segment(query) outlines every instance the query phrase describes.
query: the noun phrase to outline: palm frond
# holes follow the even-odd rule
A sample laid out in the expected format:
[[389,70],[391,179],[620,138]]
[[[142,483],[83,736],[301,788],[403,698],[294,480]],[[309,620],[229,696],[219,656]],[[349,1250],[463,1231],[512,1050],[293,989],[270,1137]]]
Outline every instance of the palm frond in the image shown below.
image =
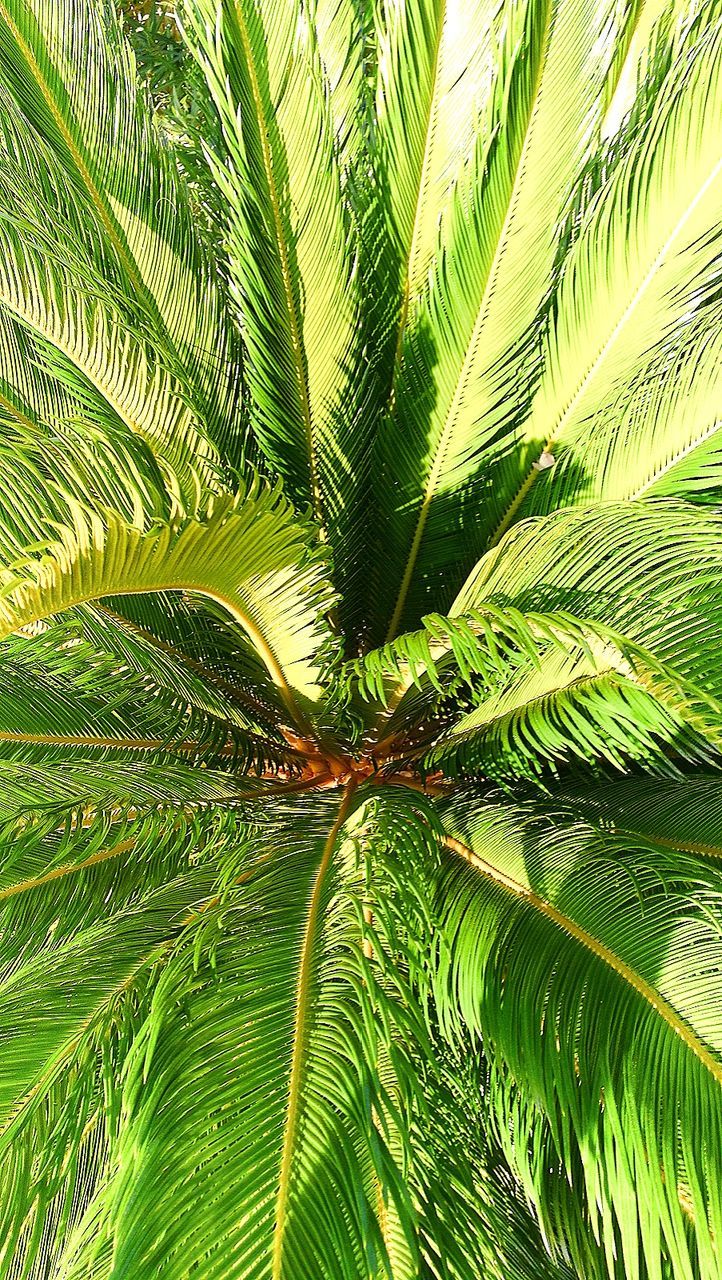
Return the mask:
[[219,10],[214,0],[194,0],[186,8],[187,37],[204,70],[220,117],[227,151],[214,159],[214,174],[227,202],[229,262],[248,356],[247,376],[251,399],[251,424],[266,455],[287,483],[289,494],[300,506],[311,504],[316,519],[332,531],[343,518],[342,501],[354,443],[344,435],[339,412],[348,384],[347,363],[353,342],[355,317],[351,279],[353,265],[343,207],[333,128],[315,36],[297,0],[261,4],[225,3]]
[[117,311],[89,291],[83,279],[49,260],[35,249],[32,235],[5,224],[1,227],[2,271],[0,278],[0,303],[39,339],[46,369],[79,400],[78,417],[85,411],[111,434],[123,428],[138,435],[147,443],[165,474],[164,478],[180,507],[192,513],[197,509],[202,486],[218,488],[219,465],[217,457],[171,379],[152,354],[148,344],[138,340]]
[[[442,771],[447,778],[479,772],[498,779],[557,770],[564,761],[577,760],[624,769],[630,760],[643,760],[649,769],[673,770],[667,747],[678,760],[714,760],[722,744],[722,707],[652,654],[606,626],[563,612],[523,613],[488,603],[453,619],[427,615],[422,632],[409,633],[347,665],[338,676],[342,696],[375,700],[378,741],[374,749],[375,759],[389,769],[407,767],[411,760],[427,772]],[[378,709],[387,708],[391,713],[385,718]]]
[[[112,4],[96,0],[84,6],[82,23],[72,0],[61,0],[50,8],[41,1],[4,0],[0,8],[0,58],[4,84],[32,132],[26,138],[28,159],[33,162],[33,134],[55,156],[83,209],[86,226],[94,224],[104,249],[108,284],[117,280],[152,332],[171,369],[209,430],[233,452],[233,429],[229,430],[229,417],[236,409],[238,368],[232,333],[224,317],[218,277],[195,231],[188,196],[168,148],[163,145],[137,83],[133,56],[122,36]],[[45,166],[35,152],[35,172]]]
[[[645,1257],[652,1275],[660,1275],[660,1256],[668,1258],[674,1273],[713,1278],[718,1270],[714,1240],[719,1238],[719,1133],[722,1116],[722,1043],[719,1038],[719,931],[713,922],[721,886],[718,867],[693,855],[668,854],[604,835],[582,823],[551,818],[540,804],[524,810],[469,801],[452,806],[445,818],[452,859],[444,874],[443,908],[449,947],[440,969],[440,991],[450,1022],[478,1029],[512,1074],[495,1080],[501,1118],[505,1115],[510,1089],[519,1085],[527,1098],[548,1116],[562,1159],[581,1161],[595,1233],[611,1255],[619,1248],[630,1276],[640,1275],[640,1256]],[[545,1171],[538,1170],[537,1197],[543,1202]],[[695,1223],[690,1239],[688,1212]]]
[[[706,298],[716,296],[719,272],[718,213],[722,174],[717,123],[722,99],[722,38],[719,24],[712,15],[684,48],[658,95],[653,113],[624,160],[597,193],[565,264],[544,358],[546,367],[523,435],[530,457],[558,458],[541,483],[538,465],[509,497],[496,537],[522,509],[529,512],[592,497],[635,496],[676,457],[684,456],[713,426],[717,363],[702,363],[697,383],[691,360],[699,355],[699,346],[685,337],[685,326],[704,313]],[[624,420],[618,440],[620,405],[623,410],[629,382],[642,382],[630,408],[635,434]],[[685,411],[681,413],[675,390],[686,377],[691,384]],[[714,333],[714,311],[707,319],[706,340]]]
[[[117,1135],[111,1135],[106,1175],[60,1254],[59,1274],[78,1275],[107,1245],[112,1276],[122,1276],[137,1258],[171,1278],[199,1265],[209,1277],[226,1275],[229,1265],[262,1276],[301,1275],[308,1266],[347,1277],[383,1276],[385,1248],[376,1199],[394,1173],[384,1156],[384,1134],[374,1134],[374,1105],[382,1106],[373,1056],[383,1031],[369,1020],[373,1001],[363,976],[369,965],[361,948],[360,874],[352,845],[337,839],[349,804],[319,803],[296,814],[276,815],[254,839],[259,856],[283,853],[243,877],[181,933],[165,961],[150,997],[138,1010],[122,1085]],[[155,1213],[138,1212],[151,1199]],[[176,1152],[168,1178],[168,1152]],[[259,1033],[268,1047],[259,1054]],[[196,1105],[187,1107],[188,1089]]]
[[610,56],[618,30],[613,7],[594,3],[569,6],[543,3],[507,8],[497,41],[493,89],[487,109],[488,119],[475,130],[475,140],[439,233],[439,247],[429,285],[407,324],[394,413],[381,435],[378,474],[384,553],[378,614],[389,636],[416,622],[433,590],[453,588],[450,578],[459,572],[459,533],[463,526],[465,554],[480,550],[493,524],[496,495],[482,480],[492,458],[500,452],[525,404],[534,373],[527,334],[545,295],[556,250],[556,229],[577,168],[588,154]]
[[613,644],[596,650],[560,652],[545,655],[537,667],[526,664],[496,691],[475,697],[475,706],[438,735],[423,755],[426,770],[442,770],[445,776],[485,776],[510,782],[526,775],[534,777],[557,772],[566,765],[579,762],[597,769],[627,770],[631,761],[641,762],[650,772],[674,773],[681,761],[717,763],[722,743],[719,708],[701,705],[694,691],[659,677],[654,664],[650,670],[638,656],[630,663]]
[[[49,830],[40,823],[20,831],[22,857],[2,886],[3,972],[6,1020],[4,1033],[15,1045],[12,1072],[4,1072],[3,1123],[0,1135],[4,1271],[25,1262],[36,1276],[38,1266],[58,1264],[59,1246],[103,1180],[110,1145],[117,1136],[123,1058],[147,1006],[156,976],[218,878],[217,859],[226,843],[237,849],[245,827],[236,812],[214,805],[204,814],[186,816],[177,809],[157,809],[119,823],[118,813],[96,816],[91,826]],[[5,831],[2,849],[15,851],[18,835]]]
[[249,779],[235,778],[227,773],[208,769],[197,769],[177,762],[149,763],[123,759],[96,760],[81,758],[53,763],[27,763],[6,759],[0,760],[0,813],[12,816],[46,809],[53,812],[70,808],[91,813],[99,807],[124,809],[134,804],[140,807],[161,804],[191,806],[213,800],[229,803],[262,788]]
[[294,520],[291,510],[277,491],[257,488],[248,493],[220,499],[209,509],[205,521],[181,521],[145,533],[109,512],[105,521],[76,507],[74,527],[60,527],[59,536],[38,560],[30,553],[13,568],[5,569],[0,628],[5,635],[76,605],[125,592],[139,593],[174,589],[211,596],[226,609],[247,634],[292,710],[294,706],[294,690],[304,698],[317,696],[318,668],[314,665],[328,637],[323,615],[333,598],[323,576],[323,563],[316,548],[310,547],[310,531]]
[[38,635],[16,635],[0,643],[0,756],[38,762],[50,760],[109,757],[121,752],[126,760],[135,756],[159,763],[164,758],[247,772],[293,767],[293,754],[279,733],[267,724],[260,725],[243,709],[162,653],[153,672],[144,662],[134,671],[124,659],[134,641],[113,644],[114,627],[95,628],[105,646],[94,645],[84,636],[80,625],[72,620],[46,626]]
[[[496,3],[482,0],[466,6],[451,0],[411,0],[401,5],[379,5],[377,12],[378,65],[376,161],[383,176],[390,231],[398,262],[401,304],[396,345],[398,361],[410,309],[423,289],[436,245],[439,219],[449,199],[449,194],[472,148],[476,128],[483,120],[485,103],[493,84]],[[395,368],[391,375],[393,387],[397,373]]]
[[689,504],[662,500],[563,510],[548,518],[523,521],[509,531],[498,547],[482,558],[455,601],[451,613],[461,615],[488,602],[524,610],[562,608],[588,620],[611,623],[622,635],[653,652],[659,662],[670,661],[680,675],[717,698],[722,687],[722,675],[717,658],[720,523],[717,514],[697,510]]
[[722,857],[722,789],[718,775],[697,772],[692,776],[661,782],[652,778],[618,779],[611,783],[579,788],[568,783],[555,793],[555,801],[563,809],[570,808],[579,815],[626,841],[636,840],[666,849],[677,848],[715,859]]
[[332,124],[342,179],[353,173],[364,151],[372,106],[367,63],[375,56],[371,34],[371,12],[366,0],[315,0],[309,10],[310,21],[317,44],[328,97]]
[[[574,1252],[575,1270],[571,1267],[563,1232],[543,1235],[517,1173],[507,1160],[486,1112],[489,1070],[477,1041],[469,1037],[460,1049],[451,1049],[438,1038],[434,1042],[435,1061],[418,1064],[427,1105],[423,1112],[409,1118],[414,1156],[408,1175],[422,1203],[420,1226],[428,1241],[428,1280],[476,1279],[480,1274],[492,1280],[571,1280],[581,1274],[588,1280],[610,1280],[603,1252],[596,1246],[579,1202],[583,1199],[571,1191],[564,1175],[548,1161],[547,1178],[558,1192],[569,1235],[577,1220],[582,1247]],[[539,1116],[537,1134],[543,1130],[544,1120]],[[463,1213],[464,1231],[458,1229]],[[618,1271],[619,1280],[626,1280],[622,1271]]]

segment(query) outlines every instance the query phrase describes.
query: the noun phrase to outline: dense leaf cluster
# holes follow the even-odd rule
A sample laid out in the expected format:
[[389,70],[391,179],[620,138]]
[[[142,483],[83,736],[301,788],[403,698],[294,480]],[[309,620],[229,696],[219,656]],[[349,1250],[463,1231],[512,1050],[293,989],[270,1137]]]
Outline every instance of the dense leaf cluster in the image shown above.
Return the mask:
[[0,0],[0,1278],[28,1280],[719,1280],[722,1264],[722,520],[720,512],[722,17],[718,0],[194,0]]

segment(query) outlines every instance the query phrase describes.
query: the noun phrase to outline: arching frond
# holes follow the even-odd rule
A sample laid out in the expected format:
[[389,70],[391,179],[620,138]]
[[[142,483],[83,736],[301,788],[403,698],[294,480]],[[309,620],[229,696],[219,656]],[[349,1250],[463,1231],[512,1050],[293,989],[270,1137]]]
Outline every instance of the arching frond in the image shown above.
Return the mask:
[[[606,837],[582,823],[550,818],[540,804],[526,811],[470,801],[451,808],[446,818],[451,860],[444,874],[442,908],[450,947],[438,974],[449,1023],[478,1028],[512,1073],[495,1081],[502,1118],[515,1080],[549,1118],[562,1159],[581,1162],[595,1231],[611,1255],[619,1248],[629,1276],[638,1276],[643,1255],[652,1275],[660,1275],[660,1255],[668,1259],[675,1274],[717,1275],[716,1241],[719,1237],[719,1132],[722,1115],[722,1047],[718,1009],[720,942],[713,915],[722,885],[717,866],[695,856],[654,852],[619,838]],[[546,1171],[538,1170],[537,1197],[544,1201]],[[688,1213],[694,1221],[694,1238],[688,1232]]]
[[191,514],[197,509],[203,487],[218,487],[219,464],[216,456],[169,376],[152,355],[148,344],[138,339],[115,310],[89,291],[86,283],[76,275],[59,268],[35,250],[31,237],[3,226],[1,244],[0,302],[40,340],[40,349],[51,374],[81,402],[73,416],[88,415],[103,426],[110,435],[124,429],[140,436],[147,444],[164,473],[165,482],[181,508]]
[[631,761],[641,761],[650,771],[671,772],[676,768],[671,760],[717,761],[721,745],[719,709],[706,707],[706,718],[694,694],[664,680],[637,659],[630,663],[611,643],[596,652],[578,649],[545,656],[538,667],[526,663],[497,690],[475,699],[476,705],[436,738],[424,755],[425,766],[433,771],[441,768],[446,776],[483,774],[489,777],[510,780],[558,771],[563,765],[579,761],[597,768],[626,769]]
[[0,643],[0,757],[39,762],[108,758],[121,754],[124,759],[140,758],[157,762],[174,758],[190,764],[249,771],[293,767],[293,754],[278,732],[253,720],[250,706],[244,711],[211,686],[206,694],[203,681],[161,653],[155,671],[132,669],[121,655],[128,652],[129,641],[121,642],[120,654],[113,642],[113,627],[96,628],[104,648],[85,639],[80,624],[64,622],[48,626],[35,636],[17,635]]
[[348,683],[347,695],[359,694],[391,712],[386,718],[377,714],[379,738],[374,754],[390,768],[418,761],[426,772],[440,770],[448,777],[479,772],[491,777],[510,778],[557,769],[570,759],[622,769],[632,759],[643,760],[650,769],[674,769],[665,755],[665,743],[678,759],[713,760],[721,747],[720,704],[680,678],[674,670],[647,651],[604,625],[565,613],[522,613],[487,603],[456,618],[425,617],[423,632],[409,633],[347,665],[340,678]]
[[653,651],[659,661],[671,660],[677,671],[716,697],[722,687],[722,676],[717,657],[720,526],[718,515],[696,510],[688,504],[659,500],[561,511],[550,517],[527,520],[510,530],[499,546],[483,557],[456,599],[451,613],[460,615],[489,601],[521,608],[564,608],[590,620],[609,621],[625,636]]
[[245,495],[220,499],[210,508],[205,522],[185,521],[146,533],[108,513],[106,521],[77,509],[74,527],[60,529],[60,537],[39,560],[28,555],[17,572],[6,568],[0,627],[5,635],[76,605],[116,594],[172,590],[195,591],[216,599],[244,629],[292,709],[294,690],[307,699],[317,695],[318,668],[314,665],[327,638],[322,616],[332,597],[323,577],[323,565],[305,527],[295,522],[290,509],[276,491],[256,489]]
[[611,783],[581,788],[569,784],[555,794],[555,801],[563,809],[570,809],[626,841],[636,840],[666,849],[681,849],[714,859],[722,858],[722,788],[719,777],[714,774],[695,773],[695,775],[663,782],[649,778],[619,779]]

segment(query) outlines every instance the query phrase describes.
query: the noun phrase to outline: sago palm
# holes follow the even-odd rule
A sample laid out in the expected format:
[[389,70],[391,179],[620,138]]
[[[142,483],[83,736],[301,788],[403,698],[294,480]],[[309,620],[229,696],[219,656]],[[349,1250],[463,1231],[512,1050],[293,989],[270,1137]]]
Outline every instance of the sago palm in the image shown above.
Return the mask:
[[189,68],[206,89],[204,150],[171,144],[148,103],[113,5],[102,0],[0,0],[0,1275],[11,1280],[274,1280],[718,1280],[722,1270],[722,559],[720,394],[722,390],[722,23],[719,6],[580,0],[192,0],[178,16]]

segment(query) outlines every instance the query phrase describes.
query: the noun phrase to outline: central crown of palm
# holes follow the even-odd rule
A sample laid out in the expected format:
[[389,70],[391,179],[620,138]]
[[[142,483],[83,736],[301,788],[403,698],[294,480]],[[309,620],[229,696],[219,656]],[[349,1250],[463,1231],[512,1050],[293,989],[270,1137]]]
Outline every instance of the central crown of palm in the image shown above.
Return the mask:
[[179,17],[185,75],[203,101],[204,138],[166,137],[138,84],[133,56],[109,0],[0,0],[0,1276],[26,1280],[532,1280],[718,1280],[722,1263],[722,667],[721,382],[722,25],[719,4],[553,0],[187,0]]

